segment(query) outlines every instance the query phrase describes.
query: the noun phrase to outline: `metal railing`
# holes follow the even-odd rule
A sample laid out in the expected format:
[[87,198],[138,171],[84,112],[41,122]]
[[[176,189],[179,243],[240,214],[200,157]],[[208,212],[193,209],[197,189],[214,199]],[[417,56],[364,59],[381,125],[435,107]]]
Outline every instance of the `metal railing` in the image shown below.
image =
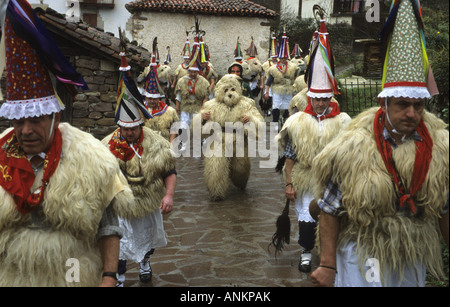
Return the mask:
[[348,113],[352,117],[354,117],[363,111],[374,106],[378,106],[377,97],[381,90],[381,81],[377,81],[357,78],[355,79],[339,79],[338,82],[340,94],[337,98],[340,106],[340,111]]

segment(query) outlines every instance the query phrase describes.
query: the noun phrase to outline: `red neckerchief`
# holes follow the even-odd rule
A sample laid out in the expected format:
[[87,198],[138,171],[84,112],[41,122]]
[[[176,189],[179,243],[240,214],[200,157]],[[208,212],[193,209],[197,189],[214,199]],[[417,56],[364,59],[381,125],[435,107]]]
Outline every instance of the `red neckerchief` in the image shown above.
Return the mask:
[[22,214],[27,214],[34,210],[43,200],[45,190],[60,161],[62,146],[62,139],[60,130],[56,128],[54,140],[45,156],[43,172],[42,184],[33,194],[30,190],[35,180],[35,174],[31,164],[23,151],[20,147],[17,139],[13,130],[3,137],[0,141],[0,169],[1,173],[0,180],[0,184],[8,193],[12,194],[18,210]]
[[190,94],[195,95],[195,87],[198,80],[198,78],[196,78],[194,82],[191,81],[193,80],[189,78],[188,85],[188,90]]
[[161,115],[168,109],[168,105],[163,102],[164,101],[159,101],[156,107],[154,109],[153,107],[152,114],[153,116],[157,116]]
[[385,117],[385,112],[380,108],[376,114],[374,122],[374,131],[378,149],[381,154],[385,165],[400,193],[400,208],[403,208],[407,204],[413,215],[417,213],[414,197],[416,193],[422,186],[426,178],[432,157],[432,152],[433,142],[422,119],[416,129],[423,141],[416,140],[415,145],[416,149],[414,167],[409,193],[407,193],[406,188],[400,181],[399,175],[392,157],[392,149],[391,145],[383,136]]
[[306,113],[312,115],[317,118],[321,120],[335,117],[335,116],[340,114],[340,112],[339,105],[336,103],[332,101],[331,101],[328,108],[332,108],[331,112],[328,113],[319,117],[317,113],[314,111],[311,103],[308,103],[308,104],[304,111]]
[[[135,151],[131,148],[127,141],[120,135],[120,128],[114,132],[112,137],[110,141],[108,142],[110,150],[114,156],[124,161],[125,162],[132,159],[135,155]],[[142,155],[143,150],[142,143],[144,135],[143,130],[137,143],[132,145],[139,155]]]
[[288,66],[288,63],[284,64],[282,64],[279,60],[276,65],[277,69],[283,74],[285,74],[287,70]]

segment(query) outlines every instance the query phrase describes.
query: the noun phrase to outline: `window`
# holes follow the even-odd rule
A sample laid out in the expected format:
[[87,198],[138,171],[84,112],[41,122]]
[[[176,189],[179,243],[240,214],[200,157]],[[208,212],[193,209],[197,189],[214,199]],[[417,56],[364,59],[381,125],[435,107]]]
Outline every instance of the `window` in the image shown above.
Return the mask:
[[94,27],[97,27],[97,14],[87,13],[83,13],[83,21],[84,21],[90,25]]
[[335,14],[344,13],[362,13],[364,12],[365,2],[364,0],[334,0],[334,8],[333,10]]

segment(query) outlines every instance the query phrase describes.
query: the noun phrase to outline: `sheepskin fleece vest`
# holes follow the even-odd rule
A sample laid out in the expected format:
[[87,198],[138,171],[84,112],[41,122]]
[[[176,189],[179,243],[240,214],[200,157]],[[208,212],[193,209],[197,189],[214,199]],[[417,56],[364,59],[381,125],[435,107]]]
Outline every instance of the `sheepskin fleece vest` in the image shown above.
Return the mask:
[[290,95],[294,93],[294,88],[295,74],[297,70],[297,66],[287,62],[288,67],[285,73],[280,72],[276,65],[272,65],[267,72],[274,78],[271,87],[273,92],[280,95]]
[[172,124],[179,121],[179,118],[174,108],[170,106],[168,106],[167,110],[161,115],[155,116],[152,118],[145,121],[145,126],[151,129],[160,133],[166,140],[170,140],[170,129]]
[[[240,95],[240,98],[236,104],[231,107],[227,106],[224,102],[219,101],[217,97],[206,102],[204,107],[198,115],[196,115],[197,120],[201,120],[201,113],[210,112],[210,120],[206,122],[202,131],[207,133],[202,134],[203,139],[209,137],[208,131],[214,132],[213,124],[218,123],[222,128],[222,142],[223,146],[231,146],[235,146],[236,138],[236,130],[233,130],[233,137],[226,137],[225,126],[226,122],[231,124],[241,122],[242,116],[249,116],[249,122],[255,124],[255,129],[256,135],[253,137],[257,137],[258,127],[258,123],[265,121],[255,105],[254,100]],[[247,144],[248,130],[244,128],[245,137],[244,141],[245,147],[245,155],[247,155]],[[225,144],[225,140],[232,140],[234,144]],[[213,150],[215,146],[211,145],[211,147],[206,150]],[[221,148],[225,151],[225,147]],[[232,152],[236,152],[235,148]]]
[[[101,259],[96,237],[100,221],[105,210],[114,197],[125,192],[132,196],[130,189],[125,191],[126,182],[121,173],[115,158],[101,143],[92,136],[62,122],[59,127],[62,135],[62,156],[55,172],[50,179],[43,201],[34,212],[24,215],[20,214],[11,195],[0,188],[0,286],[97,286],[101,283],[103,266]],[[66,262],[71,259],[76,259],[79,263],[79,282],[66,279],[66,274],[71,267]],[[40,185],[43,171],[37,174],[32,191]],[[126,202],[122,204],[115,199],[116,206],[127,205]],[[126,196],[121,200],[127,200]]]
[[[333,141],[316,159],[313,166],[317,189],[315,193],[316,198],[323,197],[323,192],[329,180],[338,183],[342,194],[343,211],[340,215],[340,231],[338,245],[352,240],[357,243],[359,260],[363,262],[368,256],[378,259],[383,273],[387,263],[392,271],[401,273],[407,265],[422,262],[426,265],[427,271],[438,277],[442,272],[442,268],[439,235],[437,228],[437,222],[449,191],[449,136],[445,123],[430,113],[425,112],[423,117],[433,143],[432,159],[425,182],[416,195],[416,203],[422,214],[412,217],[401,214],[395,209],[398,199],[393,183],[377,148],[373,130],[374,117],[378,109],[377,106],[362,113],[354,119],[345,132]],[[413,140],[408,140],[393,150],[393,158],[401,178],[409,191],[415,158],[415,145]]]
[[175,93],[180,92],[181,97],[180,106],[181,111],[189,113],[198,113],[202,107],[203,101],[209,94],[209,89],[210,83],[203,77],[199,75],[195,87],[195,95],[190,95],[189,90],[188,83],[190,79],[186,76],[180,79],[177,83]]
[[252,99],[242,96],[241,96],[240,100],[232,107],[227,106],[224,102],[219,101],[215,98],[211,100],[206,102],[204,107],[201,113],[210,112],[210,122],[214,122],[218,123],[221,127],[225,127],[225,123],[227,122],[231,123],[240,122],[243,115],[249,116],[250,122],[254,123],[263,122],[264,120],[262,116],[256,107],[254,102]]
[[329,143],[351,122],[351,118],[347,114],[343,112],[332,118],[326,119],[321,121],[322,128],[319,133],[319,123],[317,119],[309,114],[302,112],[298,112],[289,117],[278,136],[280,145],[285,148],[287,137],[290,137],[292,143],[295,147],[297,158],[296,162],[293,167],[291,175],[294,188],[300,198],[305,192],[312,191],[313,187],[311,168],[313,160],[321,151],[325,146]]
[[[139,218],[149,214],[159,208],[161,201],[165,194],[165,189],[164,178],[167,173],[175,168],[175,159],[170,148],[170,143],[156,132],[144,126],[142,130],[144,134],[142,145],[144,149],[140,160],[136,154],[131,160],[125,162],[117,158],[121,169],[127,179],[132,191],[134,195],[134,203],[128,207],[126,212],[121,216],[127,219]],[[103,139],[102,142],[105,146],[109,146],[108,143],[113,133]],[[136,178],[141,176],[145,179],[141,182],[136,182],[129,178]]]

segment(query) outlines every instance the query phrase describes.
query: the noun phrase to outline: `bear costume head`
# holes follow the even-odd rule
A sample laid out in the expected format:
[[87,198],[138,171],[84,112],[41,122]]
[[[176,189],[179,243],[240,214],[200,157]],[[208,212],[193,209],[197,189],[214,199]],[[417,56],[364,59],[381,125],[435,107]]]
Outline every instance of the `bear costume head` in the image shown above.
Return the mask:
[[241,83],[242,79],[238,76],[233,74],[227,74],[222,77],[217,84],[215,90],[215,97],[217,101],[223,103],[229,107],[233,107],[235,105],[240,101],[242,94],[242,90]]
[[247,62],[251,71],[252,79],[252,80],[257,76],[261,74],[263,68],[261,63],[258,59],[254,57],[250,57],[244,62]]

